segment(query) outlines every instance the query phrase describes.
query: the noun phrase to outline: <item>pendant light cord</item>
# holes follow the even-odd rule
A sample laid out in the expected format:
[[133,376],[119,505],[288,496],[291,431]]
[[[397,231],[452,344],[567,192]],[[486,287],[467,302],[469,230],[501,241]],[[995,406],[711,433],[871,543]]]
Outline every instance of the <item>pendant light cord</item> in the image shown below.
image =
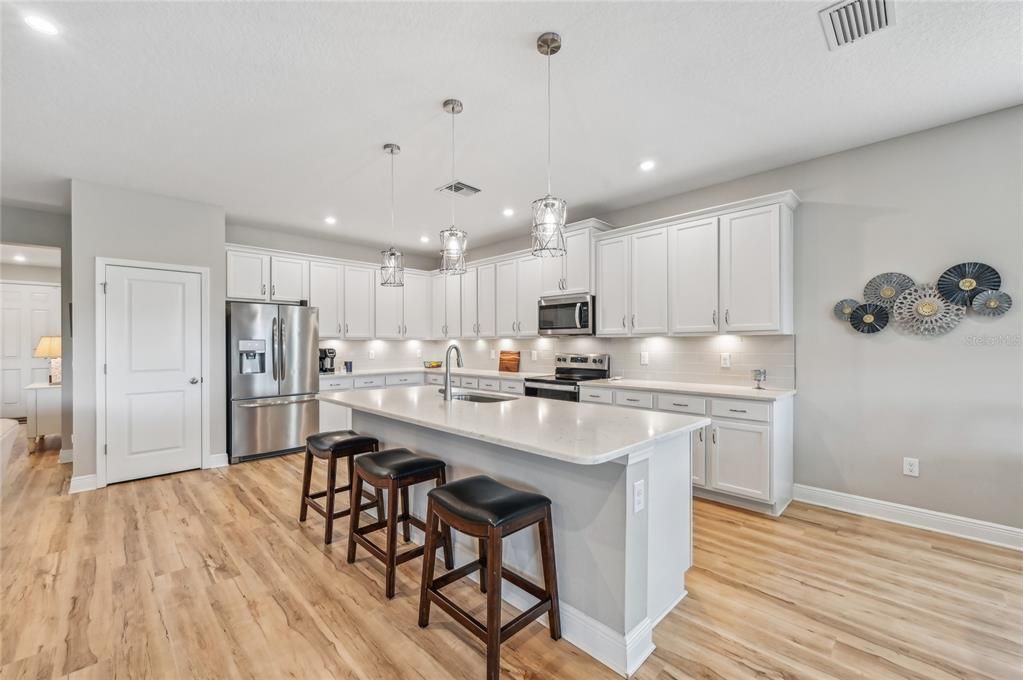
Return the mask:
[[391,249],[394,245],[395,227],[395,182],[394,153],[392,149],[390,154],[391,168],[390,166],[391,182],[391,237],[390,241]]
[[547,62],[547,134],[547,194],[550,195],[551,191],[551,57],[549,48],[548,47]]
[[452,108],[451,115],[451,181],[449,201],[451,216],[451,224],[453,229],[455,223],[454,212],[454,187],[456,174],[455,173],[455,112]]

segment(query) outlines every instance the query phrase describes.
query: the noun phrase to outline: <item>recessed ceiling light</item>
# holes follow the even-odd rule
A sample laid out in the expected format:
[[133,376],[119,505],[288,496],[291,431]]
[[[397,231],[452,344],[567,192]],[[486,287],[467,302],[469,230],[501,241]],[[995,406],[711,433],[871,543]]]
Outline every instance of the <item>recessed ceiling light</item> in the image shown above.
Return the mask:
[[651,160],[644,160],[639,166],[642,171],[648,172],[654,169],[656,165],[655,161]]
[[423,243],[428,243],[430,239],[429,238],[428,236],[424,235],[420,237],[420,241]]
[[59,34],[59,28],[52,22],[39,15],[27,15],[24,19],[26,24],[33,29],[41,33],[52,36]]
[[332,216],[328,216],[324,218],[324,222],[329,225],[334,225],[338,222],[337,221],[336,217]]
[[17,262],[24,262],[26,261],[26,257],[24,255],[20,254],[16,254],[13,256],[13,260]]
[[506,217],[510,217],[514,215],[515,213],[514,209],[510,208],[505,208],[503,211],[503,215]]

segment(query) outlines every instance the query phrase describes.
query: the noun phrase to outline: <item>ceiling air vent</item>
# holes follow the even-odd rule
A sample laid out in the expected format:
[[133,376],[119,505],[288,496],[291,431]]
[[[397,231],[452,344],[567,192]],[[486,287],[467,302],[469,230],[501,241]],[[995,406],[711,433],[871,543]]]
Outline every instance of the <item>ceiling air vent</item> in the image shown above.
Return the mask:
[[449,192],[461,196],[468,197],[480,193],[480,189],[472,186],[460,181],[455,181],[437,188],[437,191],[444,192]]
[[893,2],[887,0],[844,0],[818,12],[830,51],[845,46],[894,24]]

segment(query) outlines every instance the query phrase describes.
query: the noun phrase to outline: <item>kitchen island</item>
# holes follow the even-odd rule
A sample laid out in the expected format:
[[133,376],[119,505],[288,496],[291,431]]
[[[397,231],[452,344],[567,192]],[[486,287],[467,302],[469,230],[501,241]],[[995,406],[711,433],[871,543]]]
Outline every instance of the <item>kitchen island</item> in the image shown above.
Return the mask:
[[[495,402],[444,401],[436,386],[430,386],[320,393],[319,399],[351,408],[353,430],[379,438],[382,448],[403,447],[445,460],[449,481],[481,473],[518,488],[538,492],[551,497],[564,638],[620,673],[630,675],[653,650],[652,627],[685,596],[685,572],[691,564],[691,489],[690,432],[710,423],[706,417],[627,409],[609,409],[596,405],[527,397],[484,395]],[[539,582],[539,549],[535,531],[524,531],[505,539],[505,565]],[[522,611],[535,602],[525,592],[505,582],[504,599]],[[455,533],[457,563],[475,560],[475,543]],[[427,484],[412,488],[413,514],[425,516]]]

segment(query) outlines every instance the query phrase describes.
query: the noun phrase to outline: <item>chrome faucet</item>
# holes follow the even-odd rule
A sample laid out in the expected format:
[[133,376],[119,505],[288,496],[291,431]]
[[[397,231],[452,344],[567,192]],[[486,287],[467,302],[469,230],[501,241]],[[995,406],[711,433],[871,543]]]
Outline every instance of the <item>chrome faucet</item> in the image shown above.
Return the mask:
[[463,367],[463,360],[461,350],[456,344],[452,344],[447,349],[445,357],[445,369],[444,382],[442,391],[445,401],[449,401],[452,397],[451,380],[451,354],[454,350],[457,361],[458,368]]

